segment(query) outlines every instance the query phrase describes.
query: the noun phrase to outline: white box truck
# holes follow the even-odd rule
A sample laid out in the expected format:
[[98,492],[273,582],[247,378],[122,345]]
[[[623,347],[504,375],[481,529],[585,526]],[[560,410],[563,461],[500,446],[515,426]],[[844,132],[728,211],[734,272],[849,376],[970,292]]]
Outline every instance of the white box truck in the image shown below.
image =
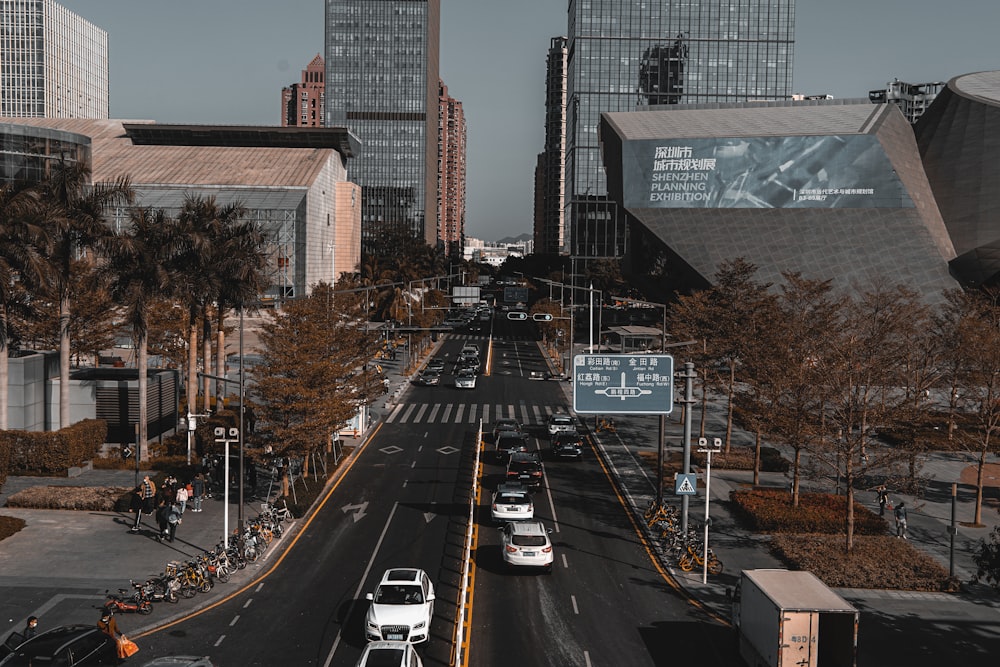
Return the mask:
[[740,655],[750,667],[856,667],[858,611],[811,572],[776,569],[743,570],[733,596],[733,624],[738,636]]

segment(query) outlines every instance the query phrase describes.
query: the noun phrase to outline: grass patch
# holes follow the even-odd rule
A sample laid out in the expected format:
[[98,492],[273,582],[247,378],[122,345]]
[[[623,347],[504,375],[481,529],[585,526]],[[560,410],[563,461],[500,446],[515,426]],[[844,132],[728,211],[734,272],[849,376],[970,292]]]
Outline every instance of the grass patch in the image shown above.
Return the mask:
[[846,539],[844,535],[800,534],[782,534],[771,537],[771,547],[774,554],[791,568],[811,571],[830,587],[842,588],[883,589],[946,592],[956,592],[961,588],[957,578],[949,577],[947,570],[930,557],[912,546],[908,541],[889,536],[855,536],[851,552],[846,551]]
[[[754,531],[768,533],[808,533],[845,534],[846,497],[831,494],[800,492],[798,507],[792,504],[790,492],[783,489],[735,490],[729,495],[736,515]],[[885,533],[887,525],[884,519],[878,516],[859,503],[854,502],[854,531],[856,535],[879,535]]]
[[95,487],[73,486],[38,486],[25,489],[8,497],[7,502],[8,507],[39,509],[94,511],[128,511],[128,499],[133,487]]

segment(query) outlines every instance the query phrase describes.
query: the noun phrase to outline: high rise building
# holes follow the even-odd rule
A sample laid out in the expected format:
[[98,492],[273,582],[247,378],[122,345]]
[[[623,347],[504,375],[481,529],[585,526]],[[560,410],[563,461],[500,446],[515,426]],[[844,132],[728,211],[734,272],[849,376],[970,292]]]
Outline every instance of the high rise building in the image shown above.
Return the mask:
[[626,112],[656,106],[684,103],[732,103],[757,100],[785,100],[791,96],[794,35],[794,0],[689,0],[685,2],[640,2],[636,0],[570,0],[568,14],[568,84],[566,174],[566,214],[570,255],[585,257],[613,257],[623,255],[627,240],[626,223],[614,202],[610,201],[597,138],[601,112]]
[[466,191],[466,125],[462,103],[449,95],[446,85],[439,81],[438,184],[438,203],[439,209],[437,238],[447,256],[461,259],[463,252]]
[[565,185],[567,67],[568,53],[566,36],[551,38],[546,62],[544,148],[538,159],[536,178],[535,199],[534,241],[537,252],[544,254],[558,254],[565,251],[564,201]]
[[318,54],[301,73],[301,81],[282,88],[282,114],[281,126],[320,127],[325,126],[325,65],[322,55]]
[[327,126],[347,126],[362,142],[361,155],[352,162],[350,178],[362,187],[362,224],[363,252],[368,252],[380,237],[401,231],[434,245],[437,241],[438,80],[439,76],[440,0],[327,0],[325,37]]
[[885,89],[878,89],[869,91],[869,100],[874,104],[887,103],[893,103],[897,105],[910,123],[914,124],[926,110],[945,86],[945,82],[935,82],[915,84],[906,83],[897,79],[888,83]]
[[106,32],[52,0],[0,0],[0,116],[12,117],[83,118],[109,118],[108,37]]

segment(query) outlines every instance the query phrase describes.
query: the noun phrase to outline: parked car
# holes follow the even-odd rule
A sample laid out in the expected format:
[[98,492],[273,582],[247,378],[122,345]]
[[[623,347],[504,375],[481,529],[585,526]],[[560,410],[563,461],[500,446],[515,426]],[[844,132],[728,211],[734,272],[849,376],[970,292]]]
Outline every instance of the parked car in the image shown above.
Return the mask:
[[384,573],[376,590],[365,596],[371,603],[366,616],[365,631],[368,641],[397,641],[411,643],[426,642],[429,637],[435,597],[434,588],[426,572],[415,568],[393,568]]
[[507,431],[501,431],[495,439],[495,451],[500,458],[505,459],[513,452],[525,452],[529,451],[527,434],[521,432]]
[[491,508],[491,517],[494,522],[504,523],[510,521],[529,520],[533,518],[533,502],[530,494],[525,486],[517,482],[505,482],[499,484],[492,497]]
[[507,481],[516,481],[534,489],[542,485],[544,470],[537,452],[512,452],[508,460],[506,475]]
[[510,567],[541,567],[550,573],[554,557],[553,550],[548,531],[540,521],[532,520],[531,521],[509,522],[501,529],[502,541],[502,555],[504,563]]
[[406,642],[388,641],[370,642],[365,648],[355,667],[422,667],[422,663],[414,647]]
[[493,433],[494,441],[498,437],[499,433],[509,431],[517,433],[521,433],[523,429],[520,423],[515,418],[505,418],[497,418],[494,423]]
[[581,458],[583,451],[583,441],[582,437],[576,430],[558,432],[552,436],[550,444],[550,451],[554,457],[564,458]]
[[55,628],[40,634],[26,641],[9,642],[0,648],[0,664],[4,667],[30,667],[34,665],[58,665],[62,667],[83,667],[111,665],[118,665],[117,642],[94,625],[69,625]]
[[563,413],[556,413],[549,416],[547,423],[547,432],[551,436],[558,432],[571,431],[576,430],[576,421],[570,415]]

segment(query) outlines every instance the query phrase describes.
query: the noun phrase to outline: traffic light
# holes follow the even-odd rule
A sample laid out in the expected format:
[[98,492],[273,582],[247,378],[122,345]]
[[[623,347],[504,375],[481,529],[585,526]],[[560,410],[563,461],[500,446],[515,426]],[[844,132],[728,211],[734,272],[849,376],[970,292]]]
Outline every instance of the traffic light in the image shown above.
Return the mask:
[[545,313],[534,313],[532,317],[534,321],[551,321],[553,318],[551,314]]
[[507,318],[510,320],[527,320],[527,313],[519,311],[513,311],[507,313]]

